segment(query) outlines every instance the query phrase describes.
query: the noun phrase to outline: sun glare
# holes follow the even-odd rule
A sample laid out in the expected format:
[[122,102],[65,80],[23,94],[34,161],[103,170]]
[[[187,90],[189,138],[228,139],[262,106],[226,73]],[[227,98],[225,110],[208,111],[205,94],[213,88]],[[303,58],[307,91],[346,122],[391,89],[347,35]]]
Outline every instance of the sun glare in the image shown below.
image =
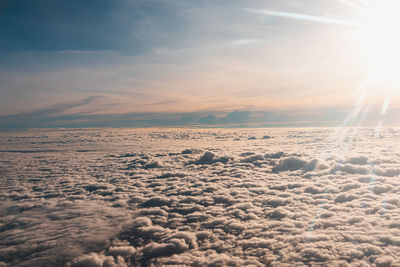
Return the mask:
[[400,73],[400,35],[398,32],[400,25],[400,1],[396,0],[390,1],[381,1],[381,4],[369,15],[367,20],[362,24],[362,33],[365,45],[371,61],[374,70],[384,76],[389,76],[393,78]]

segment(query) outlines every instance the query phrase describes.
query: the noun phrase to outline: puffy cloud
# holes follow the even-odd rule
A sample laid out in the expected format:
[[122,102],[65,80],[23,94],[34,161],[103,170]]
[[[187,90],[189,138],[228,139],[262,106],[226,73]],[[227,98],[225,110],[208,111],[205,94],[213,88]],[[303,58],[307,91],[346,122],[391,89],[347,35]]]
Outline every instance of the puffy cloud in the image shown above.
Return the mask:
[[114,256],[118,256],[120,255],[126,257],[128,257],[133,255],[136,253],[136,249],[133,247],[128,245],[126,246],[113,246],[108,248],[107,254]]
[[279,161],[278,165],[272,168],[273,172],[277,173],[285,171],[291,171],[302,170],[305,172],[309,172],[315,170],[318,166],[318,161],[317,159],[313,159],[309,161],[293,156],[295,157],[291,157],[285,158]]
[[123,267],[127,266],[123,259],[124,258],[118,258],[116,262],[113,257],[94,253],[91,253],[87,255],[83,255],[73,260],[70,266],[73,267]]
[[214,153],[207,151],[197,160],[190,163],[199,164],[210,164],[219,163],[217,162],[226,163],[233,159],[230,157],[224,156],[216,157],[216,155]]

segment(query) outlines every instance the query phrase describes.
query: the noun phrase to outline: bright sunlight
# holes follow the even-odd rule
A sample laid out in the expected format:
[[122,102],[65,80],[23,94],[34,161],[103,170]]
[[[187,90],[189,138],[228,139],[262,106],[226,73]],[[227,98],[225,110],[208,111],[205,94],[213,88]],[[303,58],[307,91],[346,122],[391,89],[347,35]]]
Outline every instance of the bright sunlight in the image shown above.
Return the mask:
[[368,53],[375,72],[376,72],[387,77],[395,78],[399,70],[400,62],[400,36],[398,33],[398,29],[400,25],[400,18],[399,14],[400,10],[400,1],[393,0],[389,1],[381,1],[378,7],[369,14],[365,23],[363,23],[362,28],[363,41],[365,42]]

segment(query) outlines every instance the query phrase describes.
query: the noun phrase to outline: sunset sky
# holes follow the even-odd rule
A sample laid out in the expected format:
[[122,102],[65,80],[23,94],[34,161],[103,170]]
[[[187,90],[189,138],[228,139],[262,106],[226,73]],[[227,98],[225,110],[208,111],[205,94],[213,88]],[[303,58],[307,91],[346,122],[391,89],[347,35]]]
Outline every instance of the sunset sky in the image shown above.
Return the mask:
[[[397,64],[392,58],[400,59],[395,47],[400,41],[393,38],[389,25],[396,25],[395,13],[391,18],[388,10],[399,7],[391,1],[339,0],[280,0],[252,1],[220,0],[216,1],[150,0],[109,0],[61,1],[39,0],[35,1],[9,0],[0,3],[0,127],[67,125],[94,126],[98,125],[129,126],[132,120],[151,121],[152,126],[173,117],[176,124],[195,123],[213,116],[224,118],[250,112],[252,117],[264,117],[268,114],[277,114],[272,121],[280,122],[299,113],[307,115],[290,120],[339,120],[358,105],[379,111],[386,105],[386,109],[397,108],[396,93],[392,86]],[[373,40],[391,41],[390,47]],[[381,17],[392,19],[383,25]]]

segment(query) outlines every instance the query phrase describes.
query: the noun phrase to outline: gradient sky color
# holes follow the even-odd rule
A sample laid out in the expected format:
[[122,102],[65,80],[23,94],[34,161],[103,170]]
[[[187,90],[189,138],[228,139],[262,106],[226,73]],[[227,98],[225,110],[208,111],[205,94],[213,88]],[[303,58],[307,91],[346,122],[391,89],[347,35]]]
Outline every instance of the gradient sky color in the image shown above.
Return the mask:
[[[261,122],[310,119],[317,120],[325,118],[333,120],[343,117],[359,100],[358,86],[368,74],[370,64],[357,24],[364,19],[368,1],[319,0],[215,1],[185,0],[74,0],[64,1],[38,0],[32,1],[6,0],[0,2],[0,127],[93,126],[132,126],[131,120],[144,121],[151,125],[160,125],[172,118],[177,125],[198,122],[222,122],[233,115],[251,113],[252,122]],[[378,108],[385,99],[378,91],[373,91],[371,98]],[[242,116],[237,120],[232,122],[244,122]]]

